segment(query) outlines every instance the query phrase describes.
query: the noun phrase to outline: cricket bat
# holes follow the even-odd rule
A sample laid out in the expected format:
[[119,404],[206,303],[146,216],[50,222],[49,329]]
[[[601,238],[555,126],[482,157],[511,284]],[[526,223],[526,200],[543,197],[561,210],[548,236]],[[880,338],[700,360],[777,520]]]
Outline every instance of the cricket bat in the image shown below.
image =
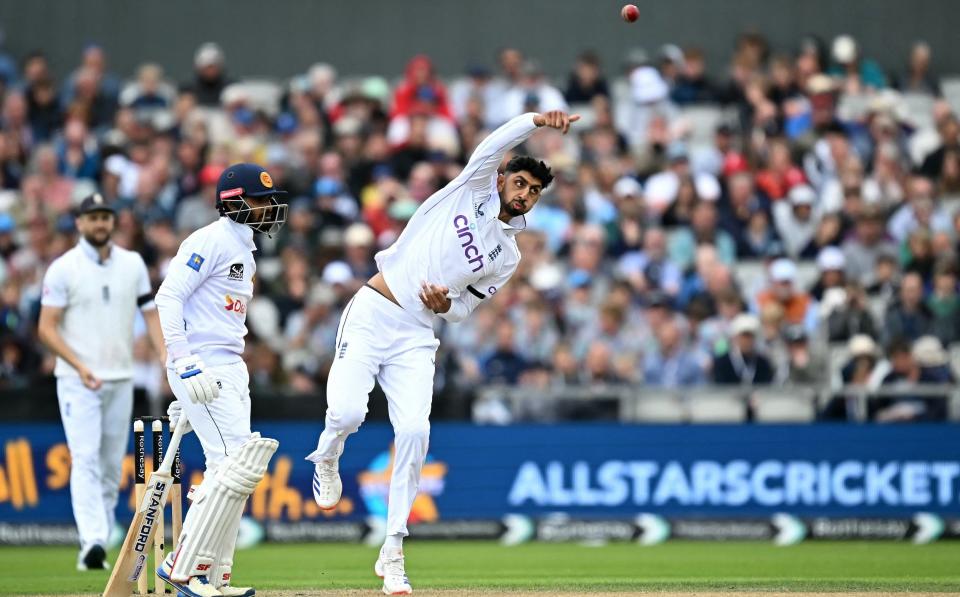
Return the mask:
[[181,416],[171,438],[170,443],[159,469],[153,472],[147,481],[143,497],[136,511],[110,577],[103,593],[104,597],[129,597],[132,593],[133,586],[144,573],[148,560],[148,556],[157,527],[157,523],[165,505],[173,482],[171,471],[174,460],[187,423],[185,416]]

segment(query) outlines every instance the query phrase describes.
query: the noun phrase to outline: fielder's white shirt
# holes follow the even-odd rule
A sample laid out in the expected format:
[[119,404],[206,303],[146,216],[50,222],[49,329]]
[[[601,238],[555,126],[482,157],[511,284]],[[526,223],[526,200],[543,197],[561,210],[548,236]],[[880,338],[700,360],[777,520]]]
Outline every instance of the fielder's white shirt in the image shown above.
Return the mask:
[[[147,268],[140,254],[111,244],[109,256],[102,263],[96,249],[82,238],[78,244],[53,262],[44,276],[41,305],[64,309],[60,331],[65,342],[85,366],[101,379],[107,381],[130,379],[134,375],[133,364],[134,323],[137,309],[148,310],[155,308]],[[77,370],[58,356],[54,372],[57,377],[78,376]]]
[[452,303],[449,311],[439,316],[450,321],[460,321],[467,317],[483,299],[497,292],[515,272],[521,257],[514,236],[527,225],[524,216],[518,216],[506,224],[499,220],[500,201],[496,186],[497,170],[506,153],[529,137],[536,129],[533,112],[514,118],[496,130],[479,144],[463,171],[445,187],[432,195],[418,208],[395,243],[375,256],[378,268],[399,304],[425,325],[432,325],[434,314],[419,299],[420,285],[425,282],[447,286]]
[[225,364],[240,361],[244,347],[246,310],[253,293],[253,280],[255,272],[253,229],[222,216],[216,221],[194,232],[181,245],[177,254],[170,263],[166,277],[157,293],[156,302],[168,354],[168,366],[176,359],[193,354],[199,355],[207,365]]

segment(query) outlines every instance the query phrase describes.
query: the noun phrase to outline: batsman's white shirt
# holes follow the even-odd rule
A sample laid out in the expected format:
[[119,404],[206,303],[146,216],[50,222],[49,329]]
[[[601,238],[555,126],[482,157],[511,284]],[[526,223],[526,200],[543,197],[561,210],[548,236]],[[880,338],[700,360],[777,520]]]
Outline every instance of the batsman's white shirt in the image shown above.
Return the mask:
[[[231,449],[250,438],[250,402],[248,373],[242,359],[244,347],[246,308],[252,296],[255,271],[253,229],[223,217],[216,221],[198,230],[185,239],[169,266],[166,277],[157,293],[156,302],[168,351],[167,376],[172,389],[203,447],[208,470],[216,466]],[[218,399],[209,405],[193,404],[181,380],[172,369],[172,361],[191,354],[199,355],[204,362],[205,372],[221,386]]]
[[378,267],[398,303],[424,325],[432,326],[434,314],[419,299],[420,285],[425,282],[447,286],[452,303],[448,312],[439,316],[450,321],[460,321],[467,317],[484,298],[495,293],[516,271],[520,256],[514,236],[527,225],[522,215],[505,224],[498,219],[500,204],[496,184],[498,167],[508,151],[522,142],[536,130],[533,112],[514,118],[496,130],[479,144],[463,171],[445,187],[428,198],[417,210],[395,243],[375,256]]
[[[109,256],[102,264],[96,249],[82,238],[79,243],[52,263],[45,274],[41,300],[42,306],[64,308],[60,332],[65,342],[83,363],[99,378],[107,381],[133,378],[134,323],[138,306],[144,310],[153,309],[152,290],[146,266],[138,253],[111,245]],[[77,371],[61,358],[57,358],[54,374],[59,378],[67,376],[79,377]]]
[[183,241],[177,254],[170,263],[166,277],[157,293],[156,301],[164,337],[168,350],[168,366],[176,359],[192,354],[199,355],[208,366],[241,361],[247,330],[245,324],[247,306],[252,296],[255,271],[253,231],[250,227],[236,223],[224,216],[220,219],[196,231]]

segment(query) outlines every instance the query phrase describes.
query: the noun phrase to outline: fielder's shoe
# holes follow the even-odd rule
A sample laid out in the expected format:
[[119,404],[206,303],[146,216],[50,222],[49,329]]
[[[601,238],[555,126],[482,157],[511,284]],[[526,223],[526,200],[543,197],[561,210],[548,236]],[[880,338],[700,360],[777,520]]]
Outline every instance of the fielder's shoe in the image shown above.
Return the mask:
[[78,556],[77,571],[98,570],[109,570],[110,566],[106,559],[106,552],[102,546],[94,544],[85,552],[83,552]]
[[342,443],[336,457],[332,459],[324,459],[315,463],[315,472],[313,478],[313,495],[316,502],[321,509],[328,510],[333,509],[340,500],[342,492],[342,482],[339,473],[339,456],[342,451]]
[[223,594],[211,585],[205,576],[191,576],[187,582],[181,582],[175,581],[170,578],[170,574],[172,570],[172,563],[173,553],[171,552],[157,569],[156,575],[178,592],[178,596],[189,597],[221,597]]
[[405,595],[413,593],[412,588],[405,573],[404,560],[402,548],[389,548],[385,546],[380,549],[379,557],[375,564],[375,573],[384,580],[383,593],[387,595]]

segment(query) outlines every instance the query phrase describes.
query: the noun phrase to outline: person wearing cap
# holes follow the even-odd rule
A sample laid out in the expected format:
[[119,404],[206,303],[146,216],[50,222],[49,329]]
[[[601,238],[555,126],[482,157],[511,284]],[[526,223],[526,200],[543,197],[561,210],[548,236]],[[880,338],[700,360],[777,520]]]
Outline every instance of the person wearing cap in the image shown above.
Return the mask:
[[801,385],[820,385],[825,380],[827,367],[821,350],[811,350],[808,334],[802,326],[788,326],[783,331],[782,338],[785,345],[787,354],[785,383]]
[[714,383],[722,385],[746,385],[769,384],[774,381],[774,371],[771,363],[767,357],[759,351],[758,338],[761,326],[758,318],[752,314],[742,313],[734,318],[730,325],[730,340],[727,352],[714,357],[712,369]]
[[831,288],[842,288],[846,283],[846,266],[844,253],[838,247],[828,246],[821,250],[817,257],[816,262],[819,273],[819,277],[810,291],[811,296],[818,301],[822,299],[825,291]]
[[835,64],[829,71],[829,75],[845,78],[845,91],[852,94],[858,94],[863,92],[860,85],[879,90],[887,87],[887,79],[882,69],[874,60],[861,57],[857,43],[852,36],[845,34],[836,37],[833,42],[831,54]]
[[815,317],[816,313],[815,304],[810,295],[797,289],[796,285],[798,272],[796,264],[791,260],[784,257],[771,262],[768,272],[770,281],[770,286],[758,294],[756,302],[759,309],[770,303],[778,303],[783,307],[787,324],[794,325],[798,324],[806,326],[809,331],[815,327]]
[[199,47],[194,56],[194,67],[195,77],[193,82],[185,87],[196,97],[197,103],[201,106],[215,108],[220,106],[222,92],[232,81],[226,74],[224,69],[225,59],[223,51],[218,44],[211,42],[206,42]]
[[164,354],[163,341],[147,268],[140,254],[116,246],[110,241],[116,222],[115,211],[98,192],[82,200],[76,220],[80,238],[77,245],[52,262],[44,277],[38,331],[39,340],[56,356],[57,397],[71,459],[71,499],[81,545],[77,563],[78,570],[102,569],[106,567],[106,546],[114,525],[123,458],[128,444],[129,422],[133,413],[134,329],[138,311],[142,314],[151,341],[158,354]]
[[[888,350],[889,371],[883,379],[882,386],[907,390],[915,384],[951,384],[955,382],[949,366],[949,357],[941,342],[934,336],[922,336],[912,343],[903,339],[892,342]],[[870,417],[878,422],[898,422],[944,420],[946,416],[946,396],[915,396],[906,392],[899,395],[882,397],[870,402]]]
[[827,403],[820,415],[821,419],[854,421],[860,418],[860,402],[863,398],[863,391],[876,389],[881,383],[884,370],[881,365],[879,348],[873,338],[864,334],[859,334],[851,337],[847,343],[848,360],[840,367],[839,371],[834,370],[831,386],[838,391]]
[[783,243],[784,249],[791,258],[797,258],[813,239],[820,221],[820,210],[816,207],[817,199],[816,192],[808,185],[797,185],[790,190],[786,200],[778,201],[773,205],[774,224]]
[[553,178],[549,166],[529,156],[516,156],[500,169],[506,153],[526,140],[540,127],[550,127],[566,133],[579,116],[557,111],[544,114],[528,113],[514,118],[480,142],[465,168],[453,181],[421,202],[394,244],[374,256],[379,271],[356,294],[342,315],[335,358],[328,377],[326,421],[315,451],[305,457],[315,465],[313,488],[315,502],[324,510],[336,507],[343,492],[338,463],[347,439],[364,422],[370,392],[378,379],[386,395],[395,437],[395,457],[389,492],[385,543],[373,568],[384,580],[383,590],[389,594],[407,594],[413,591],[406,575],[402,545],[428,445],[435,356],[439,343],[432,330],[438,318],[454,323],[466,319],[482,302],[502,289],[518,268],[520,254],[515,236],[526,226],[525,214],[534,207]]
[[[286,192],[276,188],[268,171],[255,164],[241,163],[230,166],[219,175],[215,202],[221,218],[191,234],[180,246],[155,297],[167,350],[167,379],[176,398],[167,409],[173,423],[186,416],[203,449],[206,462],[204,481],[197,490],[198,495],[216,491],[219,476],[241,464],[228,455],[243,452],[250,441],[263,441],[251,433],[249,375],[243,359],[247,307],[254,290],[256,233],[273,235],[285,224],[287,213]],[[239,596],[252,594],[252,588],[230,586],[232,559],[242,511],[225,507],[223,516],[195,503],[186,516],[176,557],[172,551],[157,570],[157,575],[187,597]],[[218,533],[200,533],[203,528],[216,528]]]

